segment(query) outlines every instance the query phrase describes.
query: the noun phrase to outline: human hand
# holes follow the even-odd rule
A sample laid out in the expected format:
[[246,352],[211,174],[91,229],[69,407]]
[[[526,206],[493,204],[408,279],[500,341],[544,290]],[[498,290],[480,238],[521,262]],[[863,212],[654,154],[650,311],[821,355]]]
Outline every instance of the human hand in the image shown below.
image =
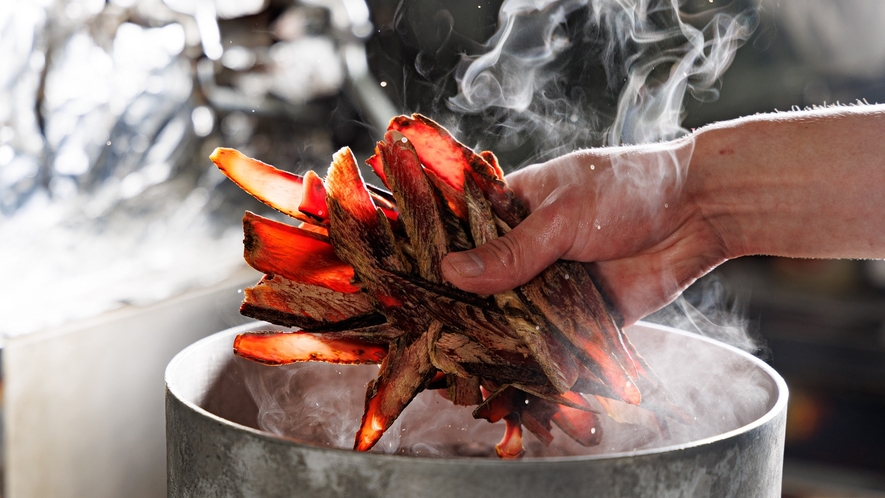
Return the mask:
[[675,142],[638,147],[597,149],[576,152],[508,175],[508,184],[528,206],[531,214],[508,234],[472,250],[450,254],[443,260],[443,275],[447,281],[464,290],[484,294],[500,292],[524,284],[558,259],[595,263],[589,269],[627,325],[673,301],[689,284],[727,259],[727,248],[718,228],[706,219],[693,202],[691,184],[686,178],[694,140],[689,137]]

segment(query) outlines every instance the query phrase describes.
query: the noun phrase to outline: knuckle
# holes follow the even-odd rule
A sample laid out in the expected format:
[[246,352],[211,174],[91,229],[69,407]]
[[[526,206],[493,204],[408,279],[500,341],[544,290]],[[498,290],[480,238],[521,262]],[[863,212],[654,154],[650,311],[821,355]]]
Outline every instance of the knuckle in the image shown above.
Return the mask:
[[573,248],[576,242],[577,228],[585,221],[588,199],[576,189],[567,187],[556,190],[549,198],[550,203],[544,208],[544,226],[537,235],[544,240],[545,249],[560,254],[564,254]]
[[515,277],[520,278],[522,277],[524,261],[524,252],[521,244],[512,237],[505,236],[494,240],[488,244],[488,248],[491,252],[495,260],[500,266],[502,273],[511,278]]

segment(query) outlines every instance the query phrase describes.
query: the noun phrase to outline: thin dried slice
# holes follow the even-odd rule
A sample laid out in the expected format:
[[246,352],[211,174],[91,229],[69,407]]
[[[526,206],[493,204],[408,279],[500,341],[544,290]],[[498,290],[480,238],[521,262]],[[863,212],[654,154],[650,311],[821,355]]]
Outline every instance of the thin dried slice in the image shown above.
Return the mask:
[[521,414],[521,421],[524,426],[542,442],[545,446],[550,444],[554,438],[552,431],[552,418],[558,409],[556,405],[545,400],[536,398],[532,396],[528,396],[526,400],[527,402]]
[[328,334],[301,332],[252,332],[238,335],[234,342],[234,353],[247,359],[269,365],[280,365],[298,362],[318,361],[345,364],[374,364],[381,363],[387,355],[387,346],[359,339],[338,337]]
[[372,200],[357,166],[352,152],[348,147],[344,147],[334,154],[326,179],[326,188],[328,197],[334,199],[342,204],[348,214],[360,222],[372,226],[375,222],[377,209]]
[[648,376],[651,372],[641,357],[635,356],[630,351],[635,351],[623,331],[617,324],[613,315],[609,310],[601,294],[593,282],[583,264],[571,261],[559,261],[558,266],[571,277],[571,281],[578,293],[585,297],[584,313],[594,318],[598,325],[598,329],[612,353],[624,367],[629,376],[638,382],[643,379],[652,380]]
[[322,179],[313,171],[308,171],[303,178],[303,196],[298,209],[301,213],[314,217],[318,222],[322,223],[328,219],[328,209],[326,205],[326,191]]
[[425,175],[414,148],[404,136],[395,131],[389,131],[385,136],[385,142],[379,142],[377,149],[381,154],[385,174],[389,183],[392,187],[403,225],[409,240],[416,242],[413,246],[419,276],[431,282],[440,283],[442,279],[440,270],[441,262],[447,251],[446,231],[433,195],[433,189]]
[[298,210],[303,197],[303,179],[299,176],[279,169],[255,159],[249,158],[235,149],[223,148],[217,148],[209,157],[226,176],[248,193],[260,201],[279,211],[302,221],[316,222]]
[[[557,334],[549,330],[545,321],[533,319],[533,315],[515,291],[506,291],[494,295],[495,301],[504,312],[508,323],[531,351],[534,358],[543,369],[549,380],[559,393],[568,391],[578,378],[578,367],[566,344],[561,341]],[[465,179],[464,189],[472,236],[477,247],[498,237],[490,206],[472,178],[468,175]]]
[[546,377],[538,364],[529,357],[514,355],[508,351],[493,351],[481,344],[476,340],[461,333],[443,331],[435,342],[431,354],[432,361],[437,368],[445,372],[461,375],[470,375],[500,383],[506,383],[511,382],[515,379],[520,379],[523,385],[529,385],[537,389],[546,384]]
[[494,423],[503,419],[505,423],[505,431],[502,439],[495,447],[497,455],[504,459],[512,459],[519,458],[524,455],[521,418],[525,406],[526,394],[508,385],[503,385],[490,394],[473,412],[474,418],[482,418]]
[[498,159],[495,154],[491,151],[486,150],[479,153],[480,157],[482,157],[493,169],[497,178],[503,181],[505,174],[499,163]]
[[503,459],[514,459],[521,458],[525,453],[523,442],[522,427],[519,415],[515,413],[510,413],[504,418],[505,422],[505,432],[501,441],[495,446],[496,454]]
[[463,377],[453,374],[446,375],[447,387],[447,398],[456,405],[463,406],[473,406],[482,402],[482,397],[480,389],[480,381],[478,377],[474,376]]
[[435,320],[424,337],[428,342],[428,352],[430,360],[434,367],[447,376],[452,375],[464,377],[470,376],[461,364],[463,359],[455,354],[456,349],[463,346],[471,340],[464,335],[447,333],[446,336],[455,336],[457,342],[453,344],[451,339],[447,343],[439,344],[443,333],[443,326],[441,322]]
[[403,133],[414,145],[424,166],[433,171],[443,180],[460,192],[463,188],[465,175],[473,176],[489,201],[495,214],[511,227],[522,221],[528,214],[526,207],[513,193],[498,176],[496,170],[483,158],[453,138],[446,129],[424,116],[413,114],[411,118],[403,116],[392,119],[389,128]]
[[423,165],[434,172],[447,183],[458,190],[462,189],[465,176],[469,171],[476,170],[495,176],[494,169],[483,159],[469,148],[454,139],[447,130],[435,122],[418,114],[414,114],[410,117],[400,116],[392,119],[389,125],[389,130],[395,130],[406,136],[413,143]]
[[373,276],[376,268],[398,271],[408,271],[407,266],[389,224],[384,216],[379,216],[378,211],[369,194],[350,149],[345,147],[335,154],[326,179],[327,200],[330,210],[330,238],[339,257],[353,266],[356,272],[364,282],[375,280]]
[[383,142],[378,142],[375,149],[375,153],[365,161],[367,165],[369,165],[373,171],[387,188],[391,190],[391,186],[387,179],[383,164],[379,147]]
[[265,275],[257,285],[245,289],[243,302],[240,309],[242,315],[289,327],[298,327],[305,330],[326,330],[354,328],[381,323],[387,321],[382,314],[377,313],[371,300],[363,293],[343,293],[321,286],[300,283],[278,275]]
[[584,367],[580,369],[579,377],[572,389],[573,391],[584,394],[607,397],[613,399],[617,399],[620,397],[612,391],[596,373],[585,365],[581,365]]
[[439,374],[444,374],[446,389],[444,397],[457,405],[464,406],[476,405],[482,402],[482,396],[479,377],[468,374],[460,365],[457,359],[443,348],[438,347],[443,327],[441,322],[434,321],[424,337],[428,342],[427,346],[430,360],[434,367],[440,370]]
[[525,405],[526,394],[523,392],[509,385],[502,385],[486,396],[484,400],[473,412],[473,417],[478,419],[481,418],[493,423],[500,421],[509,414],[514,413],[520,413]]
[[320,332],[332,338],[354,339],[376,344],[382,344],[386,345],[405,334],[402,330],[398,329],[387,322],[376,325],[372,325],[338,331],[334,330]]
[[315,233],[268,219],[247,211],[243,219],[244,235],[244,258],[250,266],[267,274],[277,274],[294,281],[322,286],[344,293],[357,292],[359,287],[351,283],[354,276],[354,269],[338,257],[334,248],[329,243],[327,238]]
[[592,446],[597,445],[601,442],[602,434],[602,429],[597,416],[583,396],[573,392],[563,394],[574,403],[586,407],[586,409],[578,409],[563,405],[558,405],[556,414],[553,415],[552,420],[555,424],[573,439],[584,446]]
[[536,386],[527,386],[520,384],[512,384],[514,388],[521,390],[527,394],[553,404],[567,406],[575,409],[582,410],[594,413],[599,413],[585,402],[573,402],[574,395],[580,396],[580,393],[571,391],[561,394],[553,392],[546,392],[542,390],[538,390]]
[[612,349],[613,345],[608,341],[596,318],[587,311],[587,301],[574,283],[581,277],[574,273],[566,273],[558,263],[544,270],[539,276],[519,288],[521,292],[547,319],[556,328],[575,346],[586,359],[585,363],[619,399],[632,404],[640,404],[641,394],[634,379],[629,376],[621,362],[621,355]]
[[410,342],[408,337],[404,335],[391,343],[388,354],[383,363],[378,378],[370,382],[367,390],[364,414],[355,439],[354,450],[367,451],[373,447],[412,399],[427,386],[436,374],[436,370],[430,362],[426,339],[419,338]]

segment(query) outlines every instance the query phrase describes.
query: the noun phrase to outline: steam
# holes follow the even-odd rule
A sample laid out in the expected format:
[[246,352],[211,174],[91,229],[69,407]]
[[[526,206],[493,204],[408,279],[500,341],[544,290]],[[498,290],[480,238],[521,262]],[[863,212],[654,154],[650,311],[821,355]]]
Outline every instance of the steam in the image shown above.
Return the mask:
[[[487,53],[466,58],[458,70],[458,94],[449,100],[450,108],[458,113],[475,114],[493,110],[507,111],[495,115],[502,135],[527,130],[540,140],[538,149],[561,153],[561,143],[578,147],[649,143],[672,139],[682,135],[683,101],[687,92],[702,100],[713,100],[719,96],[714,85],[731,63],[737,48],[748,39],[757,23],[752,11],[730,14],[719,9],[710,14],[685,14],[677,0],[506,0],[500,9],[498,32],[486,43]],[[589,96],[563,82],[566,69],[556,64],[565,57],[578,57],[580,67],[600,73],[595,80],[604,81],[604,88],[593,88],[598,94]],[[607,95],[618,95],[613,115],[608,116],[604,104]],[[706,20],[702,28],[694,25]]]
[[544,87],[554,75],[544,70],[546,65],[553,61],[559,53],[568,48],[569,42],[559,28],[569,14],[581,6],[579,2],[550,2],[542,6],[527,2],[507,1],[500,9],[500,29],[487,43],[493,47],[489,52],[478,57],[467,65],[459,82],[460,93],[451,100],[452,107],[463,112],[478,112],[488,107],[502,107],[521,112],[528,111],[537,90]]
[[729,294],[721,278],[714,274],[700,280],[670,305],[649,316],[644,320],[696,333],[725,343],[763,359],[768,359],[771,353],[761,337],[751,331],[742,302]]
[[[244,381],[258,409],[256,425],[264,431],[316,445],[337,448],[351,448],[363,414],[365,386],[378,375],[378,366],[346,366],[318,363],[305,363],[272,368],[262,367],[245,369]],[[450,456],[452,452],[464,456],[494,456],[493,448],[499,427],[484,422],[480,423],[472,418],[472,408],[456,407],[435,392],[426,392],[419,395],[387,431],[372,450],[376,452],[407,454],[418,456]],[[489,444],[476,444],[485,440]]]
[[[603,433],[602,444],[591,447],[582,447],[554,426],[554,441],[547,447],[528,431],[523,431],[527,458],[621,453],[659,448],[691,442],[740,428],[758,419],[774,405],[776,388],[767,374],[743,356],[697,338],[636,326],[626,332],[658,375],[674,405],[686,415],[686,420],[666,419],[666,431],[659,428],[659,418],[647,409],[612,400],[601,400],[593,396],[584,396],[599,413],[599,426]],[[259,411],[254,425],[265,431],[313,445],[350,449],[362,416],[366,384],[377,375],[378,366],[345,366],[316,363],[305,363],[272,368],[258,365],[244,370],[244,380]],[[413,400],[374,448],[373,452],[437,458],[466,457],[494,457],[494,446],[503,434],[503,423],[492,424],[472,417],[472,407],[457,407],[434,391],[424,391]]]

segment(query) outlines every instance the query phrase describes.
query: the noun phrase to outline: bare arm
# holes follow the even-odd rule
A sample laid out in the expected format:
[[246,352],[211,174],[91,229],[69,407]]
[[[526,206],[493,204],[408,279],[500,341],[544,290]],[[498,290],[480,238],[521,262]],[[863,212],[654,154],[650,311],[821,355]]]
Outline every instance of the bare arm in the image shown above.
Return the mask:
[[728,257],[756,254],[818,258],[885,258],[885,106],[831,108],[814,111],[755,116],[702,129],[698,134],[697,149],[698,169],[692,176],[691,191],[696,205],[728,238]]
[[507,179],[517,194],[527,202],[533,214],[506,236],[469,252],[451,254],[444,260],[443,275],[456,286],[479,293],[495,293],[524,283],[558,258],[593,262],[597,279],[629,324],[670,302],[691,283],[728,259],[753,254],[826,258],[885,258],[885,106],[862,106],[753,116],[706,127],[684,138],[665,144],[579,151],[511,174]]

